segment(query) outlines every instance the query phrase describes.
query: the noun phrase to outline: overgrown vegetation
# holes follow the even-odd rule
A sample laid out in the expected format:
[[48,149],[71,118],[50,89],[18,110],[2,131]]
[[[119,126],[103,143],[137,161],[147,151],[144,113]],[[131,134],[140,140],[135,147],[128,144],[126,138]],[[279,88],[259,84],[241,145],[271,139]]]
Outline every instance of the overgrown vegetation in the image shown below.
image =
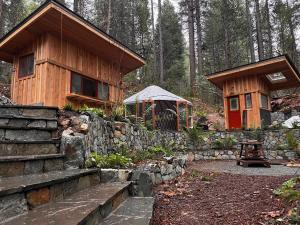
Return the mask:
[[79,112],[91,112],[102,118],[106,116],[104,110],[100,108],[96,108],[88,107],[85,103],[79,110]]
[[235,138],[231,137],[227,137],[223,138],[218,138],[213,144],[213,148],[218,149],[233,149],[237,143],[237,140]]
[[208,136],[208,132],[204,132],[203,129],[195,126],[192,128],[187,128],[183,130],[187,133],[187,134],[194,145],[198,145],[205,142],[207,140]]
[[114,106],[112,112],[111,118],[112,116],[112,120],[118,121],[122,121],[121,122],[125,120],[125,115],[126,107],[122,104],[117,104],[116,106],[115,104],[115,108]]
[[124,168],[129,166],[132,161],[131,158],[125,156],[118,153],[114,153],[109,155],[102,155],[98,154],[95,152],[93,152],[88,159],[87,159],[85,164],[87,168],[95,167],[104,168]]
[[121,144],[117,146],[116,152],[108,155],[97,154],[96,152],[91,153],[90,157],[86,161],[86,167],[89,168],[93,167],[106,168],[124,168],[128,167],[132,163],[137,163],[141,161],[152,159],[160,159],[164,157],[169,157],[173,155],[173,152],[169,149],[165,147],[161,146],[154,146],[142,151],[130,150],[125,144]]
[[296,150],[298,147],[298,141],[294,136],[293,132],[292,131],[288,131],[286,134],[287,139],[287,143],[288,149],[292,150]]
[[69,103],[67,104],[63,107],[64,110],[71,111],[75,111],[72,105],[72,104]]
[[300,220],[300,210],[299,206],[300,196],[300,177],[295,177],[285,182],[277,189],[273,191],[274,194],[288,202],[290,204],[291,208],[286,216],[282,218],[277,219],[278,223],[286,220],[291,224],[299,224]]

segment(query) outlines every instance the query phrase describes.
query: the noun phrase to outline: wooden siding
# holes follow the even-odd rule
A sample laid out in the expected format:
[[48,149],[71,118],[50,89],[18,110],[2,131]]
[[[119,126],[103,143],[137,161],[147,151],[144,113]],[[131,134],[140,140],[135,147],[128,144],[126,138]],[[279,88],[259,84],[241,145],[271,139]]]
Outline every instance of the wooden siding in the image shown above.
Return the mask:
[[[109,102],[118,102],[123,100],[122,77],[125,74],[121,74],[119,66],[102,59],[101,57],[93,54],[88,51],[77,46],[68,41],[60,39],[50,34],[45,34],[34,41],[30,46],[23,50],[15,57],[14,64],[14,69],[12,83],[12,97],[14,101],[20,104],[31,104],[42,103],[48,106],[55,106],[62,107],[69,102],[66,97],[70,92],[70,86],[71,72],[73,71],[94,79],[100,81],[105,82],[109,84]],[[35,60],[35,65],[34,74],[31,76],[19,79],[18,74],[19,56],[34,52]],[[79,107],[84,102],[72,102],[75,107]]]
[[[234,79],[228,80],[223,83],[224,108],[225,120],[225,128],[229,130],[228,117],[228,97],[233,96],[239,96],[240,106],[240,110],[242,121],[243,119],[243,112],[246,111],[247,113],[247,119],[246,123],[247,127],[245,128],[256,128],[261,126],[260,109],[261,105],[260,98],[261,93],[269,96],[270,92],[268,84],[258,76],[254,75],[247,77],[242,77],[238,79]],[[251,93],[252,105],[252,109],[246,109],[245,102],[245,93]],[[244,124],[244,121],[241,122]],[[270,103],[270,97],[269,100]],[[270,104],[269,107],[270,110]]]

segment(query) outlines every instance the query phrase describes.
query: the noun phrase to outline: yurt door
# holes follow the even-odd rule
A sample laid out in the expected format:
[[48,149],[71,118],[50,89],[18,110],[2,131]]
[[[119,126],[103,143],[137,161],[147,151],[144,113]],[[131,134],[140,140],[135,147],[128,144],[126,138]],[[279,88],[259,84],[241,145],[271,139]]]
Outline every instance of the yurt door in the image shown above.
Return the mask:
[[228,98],[228,117],[229,129],[237,129],[241,128],[241,116],[240,109],[239,96],[233,96]]

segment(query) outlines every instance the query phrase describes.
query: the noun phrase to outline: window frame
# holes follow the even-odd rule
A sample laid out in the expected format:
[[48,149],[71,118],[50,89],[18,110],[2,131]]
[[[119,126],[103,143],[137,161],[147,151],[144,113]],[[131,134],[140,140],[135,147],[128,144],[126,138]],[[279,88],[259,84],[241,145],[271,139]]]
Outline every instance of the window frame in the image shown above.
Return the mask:
[[[244,95],[245,105],[245,109],[250,110],[248,109],[252,109],[253,105],[252,100],[252,94],[250,93],[245,93]],[[251,97],[250,98],[250,106],[247,105],[247,96]]]
[[[233,97],[230,97],[229,100],[229,110],[232,111],[239,111],[240,109],[239,97],[237,96]],[[237,100],[237,107],[233,109],[232,107],[231,100],[232,100],[235,99]]]
[[[264,94],[265,93],[260,93],[260,108],[264,109],[269,110],[269,99],[268,95]],[[266,97],[267,101],[267,105],[265,108],[263,105],[262,96]]]
[[[92,98],[97,99],[103,101],[109,101],[110,99],[110,87],[109,83],[97,80],[89,77],[77,72],[73,71],[71,71],[70,88],[70,93],[75,94],[76,94]],[[93,81],[95,84],[95,96],[91,96],[85,95],[83,93],[83,79],[85,79]],[[98,87],[99,89],[99,83],[106,84],[108,89],[107,99],[103,99],[99,98]],[[80,91],[79,93],[73,92],[73,85],[72,80],[73,82],[73,76],[79,76],[80,78]]]
[[[18,79],[25,79],[29,77],[34,76],[35,72],[35,56],[34,52],[32,52],[22,55],[21,54],[18,58],[18,67],[17,74]],[[21,72],[21,59],[28,57],[31,56],[32,56],[33,60],[32,71],[31,73],[21,75],[20,70]]]

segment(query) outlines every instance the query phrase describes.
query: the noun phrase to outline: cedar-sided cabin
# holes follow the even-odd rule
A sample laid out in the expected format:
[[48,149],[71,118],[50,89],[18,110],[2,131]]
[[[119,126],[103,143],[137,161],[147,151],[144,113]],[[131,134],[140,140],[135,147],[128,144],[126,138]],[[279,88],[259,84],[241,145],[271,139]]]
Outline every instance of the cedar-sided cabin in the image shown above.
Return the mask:
[[27,18],[0,40],[0,60],[13,64],[13,70],[11,85],[11,92],[12,100],[17,103],[26,105],[31,104],[41,104],[47,106],[57,106],[61,108],[67,104],[72,104],[76,109],[83,104],[95,107],[102,107],[108,109],[115,103],[123,101],[123,94],[122,79],[124,75],[144,65],[145,62],[143,58],[119,42],[67,8],[54,0],[50,0],[42,5]]
[[270,102],[271,98],[271,92],[274,91],[298,87],[300,86],[300,76],[299,72],[287,55],[283,55],[254,63],[238,67],[206,76],[207,79],[223,91],[224,104],[225,124],[226,129],[256,128],[260,128],[271,124],[271,118],[270,114],[271,110],[271,106]]

